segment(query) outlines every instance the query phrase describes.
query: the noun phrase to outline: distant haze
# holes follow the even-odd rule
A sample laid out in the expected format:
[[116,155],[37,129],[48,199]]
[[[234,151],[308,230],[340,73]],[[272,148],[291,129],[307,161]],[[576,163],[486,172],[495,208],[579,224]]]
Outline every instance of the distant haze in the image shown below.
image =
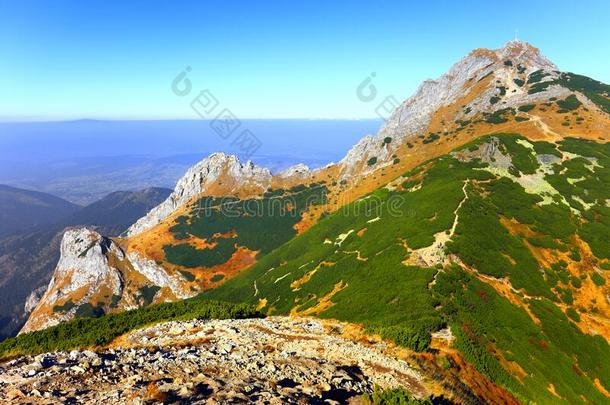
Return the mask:
[[[78,121],[56,122],[0,123],[0,184],[4,184],[51,193],[79,204],[90,203],[113,191],[136,190],[152,186],[172,188],[187,168],[211,153],[221,151],[245,158],[244,154],[233,142],[237,133],[226,140],[217,135],[210,126],[208,121],[198,120],[168,121],[107,121],[82,120]],[[277,171],[300,162],[316,167],[338,160],[363,136],[376,133],[381,124],[381,120],[243,120],[238,131],[248,129],[261,141],[261,146],[250,158],[256,163]]]

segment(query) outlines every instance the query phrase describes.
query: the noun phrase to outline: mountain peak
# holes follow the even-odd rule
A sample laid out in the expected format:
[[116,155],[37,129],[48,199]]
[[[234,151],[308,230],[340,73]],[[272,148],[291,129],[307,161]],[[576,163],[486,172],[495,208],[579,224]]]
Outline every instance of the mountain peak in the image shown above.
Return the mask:
[[512,39],[514,40],[510,40],[500,49],[517,49],[521,50],[522,49],[531,50],[539,53],[539,49],[530,44],[529,42],[518,39]]
[[502,48],[495,50],[495,54],[501,59],[506,60],[510,60],[516,65],[521,64],[528,68],[550,70],[557,70],[557,66],[544,56],[538,48],[525,41],[516,39],[507,42]]
[[37,305],[28,321],[24,326],[21,333],[25,333],[35,330],[42,329],[72,318],[76,310],[76,304],[71,301],[65,306],[66,314],[52,310],[61,302],[66,305],[65,297],[69,297],[77,291],[88,291],[80,298],[85,302],[91,298],[95,291],[102,289],[116,295],[120,295],[122,288],[122,278],[118,271],[109,264],[108,258],[110,254],[119,261],[124,260],[125,256],[123,250],[113,241],[88,228],[71,228],[64,233],[61,243],[61,255],[53,276],[39,305]]
[[256,165],[251,161],[242,163],[236,155],[229,155],[223,152],[217,152],[210,155],[189,169],[184,176],[180,179],[171,195],[162,203],[147,214],[128,229],[127,236],[134,236],[154,226],[166,218],[180,206],[186,203],[195,196],[205,192],[209,195],[233,195],[244,189],[250,188],[262,192],[269,186],[272,178],[271,172],[267,169]]
[[470,52],[462,61],[474,58],[487,58],[491,61],[496,62],[509,62],[509,66],[516,66],[521,65],[530,70],[558,70],[557,66],[553,63],[541,53],[540,49],[525,41],[517,39],[509,41],[501,47],[496,49],[478,48]]

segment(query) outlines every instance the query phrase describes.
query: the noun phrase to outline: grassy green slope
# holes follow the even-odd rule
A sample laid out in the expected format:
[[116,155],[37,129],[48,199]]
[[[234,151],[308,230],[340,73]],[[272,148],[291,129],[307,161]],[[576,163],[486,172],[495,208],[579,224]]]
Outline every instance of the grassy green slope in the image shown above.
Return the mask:
[[[368,329],[416,350],[426,350],[430,341],[430,332],[449,325],[458,339],[454,344],[477,369],[524,400],[542,403],[581,402],[583,397],[595,403],[610,402],[595,386],[595,379],[610,391],[610,347],[603,337],[583,334],[573,321],[596,309],[573,306],[572,293],[578,283],[570,279],[565,261],[559,259],[559,252],[571,250],[576,261],[580,255],[573,243],[576,234],[590,245],[594,256],[588,277],[607,278],[602,269],[608,267],[610,231],[610,212],[606,201],[610,198],[610,146],[582,140],[568,139],[558,146],[542,142],[532,143],[518,136],[499,135],[499,153],[484,161],[477,158],[491,144],[488,136],[462,148],[462,160],[450,155],[436,159],[405,174],[402,185],[380,189],[325,218],[306,232],[265,256],[252,268],[204,295],[209,298],[264,304],[268,313],[298,312],[365,324]],[[536,321],[521,307],[511,303],[480,277],[491,277],[498,281],[507,279],[528,306]],[[529,247],[536,244],[545,246],[557,260],[548,269],[540,264]],[[512,235],[502,223],[510,219],[526,226],[537,235],[527,240],[524,235]],[[417,263],[418,249],[440,244],[441,248],[432,262]],[[503,367],[508,362],[515,362],[524,372],[519,376]],[[509,157],[512,164],[502,167],[501,157]],[[444,231],[451,240],[441,244]],[[551,394],[550,383],[560,398]],[[458,221],[452,230],[457,213]]]
[[265,254],[294,237],[296,233],[294,226],[302,219],[302,215],[310,206],[322,204],[326,201],[327,188],[322,184],[314,183],[307,186],[303,185],[296,186],[288,190],[279,189],[266,192],[262,198],[240,199],[233,197],[224,198],[204,197],[194,203],[188,215],[177,218],[177,224],[170,229],[178,241],[192,236],[207,240],[214,247],[199,249],[187,243],[167,245],[163,248],[168,262],[188,268],[213,266],[226,263],[236,251],[238,246]]

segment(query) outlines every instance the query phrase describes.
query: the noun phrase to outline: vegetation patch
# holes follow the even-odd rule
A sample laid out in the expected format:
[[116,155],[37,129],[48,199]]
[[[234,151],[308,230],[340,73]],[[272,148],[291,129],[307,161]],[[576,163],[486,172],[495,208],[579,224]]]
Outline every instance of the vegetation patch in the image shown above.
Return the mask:
[[263,255],[292,238],[296,233],[294,226],[302,219],[302,215],[310,206],[324,204],[326,201],[327,187],[320,183],[314,183],[309,185],[299,185],[287,190],[269,190],[263,198],[249,199],[203,197],[193,205],[189,220],[179,218],[176,224],[170,229],[178,240],[193,237],[206,240],[213,246],[201,249],[186,243],[164,246],[165,257],[168,262],[189,268],[212,267],[227,262],[240,246]]
[[523,105],[518,107],[518,110],[522,112],[528,112],[535,108],[535,104],[530,104],[526,105]]
[[404,388],[382,389],[377,386],[375,386],[372,394],[365,394],[362,398],[363,403],[367,405],[431,405],[436,402],[432,399],[426,399],[418,400],[411,396]]
[[142,305],[145,306],[149,305],[153,302],[154,298],[157,293],[161,288],[158,286],[154,285],[150,286],[147,285],[142,287],[138,290],[139,298],[142,302]]
[[71,301],[73,300],[69,300],[62,305],[56,305],[53,307],[53,311],[54,313],[63,312],[67,312],[74,308],[76,305]]
[[103,307],[103,303],[99,302],[94,306],[89,303],[85,303],[81,305],[76,309],[75,316],[77,318],[96,318],[104,315],[105,313]]
[[188,271],[179,270],[179,272],[183,278],[189,282],[191,282],[195,281],[196,278],[194,274]]
[[440,137],[438,134],[434,133],[430,133],[422,142],[425,144],[431,143],[441,138]]
[[494,113],[483,113],[484,118],[486,123],[495,124],[499,124],[508,122],[511,115],[514,116],[516,112],[511,108],[502,109],[492,112]]
[[571,111],[578,109],[582,104],[577,98],[575,95],[571,95],[569,96],[563,100],[557,100],[556,103],[564,112]]
[[595,285],[599,286],[603,286],[605,284],[605,280],[601,275],[596,272],[593,272],[591,275],[591,279]]
[[557,84],[567,88],[573,91],[577,91],[583,94],[599,107],[603,111],[610,114],[610,85],[605,84],[585,76],[579,75],[572,73],[561,73],[557,79],[544,82],[539,82],[543,76],[539,77],[542,73],[534,77],[534,82],[531,77],[537,72],[533,72],[530,76],[527,83],[534,83],[527,92],[531,94],[543,91],[551,85]]
[[528,84],[532,84],[540,82],[543,78],[549,76],[550,74],[542,70],[538,70],[530,74],[528,78]]
[[119,303],[121,299],[121,295],[119,295],[113,294],[111,298],[110,308],[117,308]]

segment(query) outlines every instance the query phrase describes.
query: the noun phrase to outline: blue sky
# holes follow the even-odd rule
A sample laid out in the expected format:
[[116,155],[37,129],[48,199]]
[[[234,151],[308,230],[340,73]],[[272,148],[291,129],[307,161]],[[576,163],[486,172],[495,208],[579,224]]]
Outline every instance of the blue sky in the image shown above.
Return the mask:
[[537,46],[563,70],[578,72],[610,83],[610,6],[608,2],[538,1],[409,2],[405,1],[363,2],[321,1],[317,2],[189,1],[0,1],[0,120],[70,119],[195,118],[186,97],[178,97],[169,90],[172,79],[187,66],[193,68],[189,76],[195,90],[209,88],[224,108],[230,108],[239,118],[354,118],[375,117],[374,106],[357,99],[355,89],[372,72],[376,73],[375,84],[382,96],[393,95],[400,101],[412,94],[422,80],[439,76],[460,58],[476,47],[496,48],[513,38],[518,28],[520,37]]

